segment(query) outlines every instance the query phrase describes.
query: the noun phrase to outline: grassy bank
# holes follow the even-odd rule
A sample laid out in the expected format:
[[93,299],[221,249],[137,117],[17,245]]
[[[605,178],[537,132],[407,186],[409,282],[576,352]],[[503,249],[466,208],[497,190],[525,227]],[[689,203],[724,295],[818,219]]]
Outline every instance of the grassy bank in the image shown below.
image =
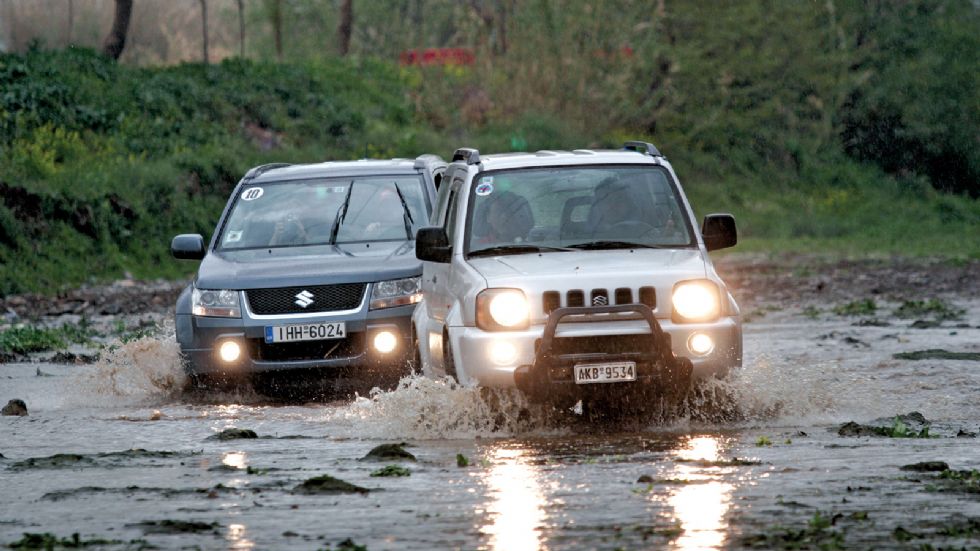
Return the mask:
[[[176,232],[210,233],[231,188],[249,167],[269,161],[305,162],[366,157],[414,156],[427,151],[449,156],[455,146],[472,145],[484,151],[619,145],[624,138],[642,138],[646,131],[630,130],[615,122],[596,124],[537,107],[470,120],[456,116],[466,101],[449,93],[454,87],[475,86],[480,73],[408,69],[368,59],[276,63],[235,60],[209,66],[190,64],[152,69],[120,65],[83,50],[0,55],[0,295],[28,291],[52,292],[84,282],[117,278],[128,272],[137,278],[184,277],[194,266],[170,259],[169,240]],[[803,251],[980,257],[980,203],[975,199],[937,192],[924,176],[891,176],[874,163],[847,156],[843,147],[799,141],[800,129],[765,128],[766,141],[790,143],[775,157],[748,141],[719,146],[734,124],[751,135],[753,109],[731,110],[728,124],[714,129],[706,142],[703,129],[692,133],[682,117],[650,138],[672,159],[700,216],[712,211],[733,211],[739,220],[745,250]],[[447,119],[434,119],[431,103],[444,98]]]

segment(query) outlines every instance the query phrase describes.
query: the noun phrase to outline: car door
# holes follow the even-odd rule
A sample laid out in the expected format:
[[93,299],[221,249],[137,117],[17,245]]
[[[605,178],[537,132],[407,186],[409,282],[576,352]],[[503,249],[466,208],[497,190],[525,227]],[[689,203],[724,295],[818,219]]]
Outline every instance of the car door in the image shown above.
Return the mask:
[[[451,263],[425,262],[423,269],[423,278],[422,285],[430,320],[435,321],[440,334],[452,302],[449,290],[451,271]],[[457,213],[458,199],[462,184],[462,178],[453,177],[440,193],[439,209],[433,221],[435,225],[442,227],[449,239],[449,244],[454,242]],[[435,332],[436,327],[431,327],[431,331]]]

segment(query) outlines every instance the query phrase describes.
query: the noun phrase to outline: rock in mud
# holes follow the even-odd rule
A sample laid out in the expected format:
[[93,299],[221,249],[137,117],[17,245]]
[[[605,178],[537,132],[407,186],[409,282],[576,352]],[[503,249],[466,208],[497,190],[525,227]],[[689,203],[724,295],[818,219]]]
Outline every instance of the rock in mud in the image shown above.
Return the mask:
[[257,434],[253,431],[249,429],[230,428],[208,437],[208,440],[214,440],[223,441],[241,439],[253,439],[257,438]]
[[406,477],[411,475],[411,471],[409,469],[396,465],[389,465],[371,473],[370,477]]
[[361,460],[399,460],[416,461],[415,456],[404,449],[404,443],[397,444],[383,444],[375,447]]
[[166,519],[159,521],[146,521],[134,524],[126,525],[142,529],[145,534],[176,534],[210,532],[216,532],[221,526],[216,522],[208,523],[196,521],[187,521]]
[[370,490],[333,477],[329,475],[322,475],[317,477],[311,478],[296,486],[293,491],[300,494],[315,495],[324,495],[348,493],[358,493],[367,494]]
[[61,351],[55,354],[50,358],[47,361],[58,364],[74,364],[78,365],[95,363],[99,358],[99,354],[84,354]]
[[893,358],[907,360],[957,360],[980,361],[980,353],[976,352],[957,352],[940,349],[929,349],[920,351],[906,352],[893,354]]
[[0,415],[5,416],[27,416],[28,412],[26,404],[22,399],[11,399],[0,411]]
[[77,454],[56,454],[48,457],[32,458],[14,463],[10,466],[11,470],[42,469],[76,467],[89,465],[94,462],[90,457]]
[[862,424],[852,421],[845,423],[838,428],[838,435],[846,437],[861,436],[877,436],[897,438],[913,438],[918,437],[925,438],[929,436],[929,429],[931,422],[918,412],[911,412],[893,417],[881,418],[872,421],[868,424]]
[[940,472],[949,470],[949,466],[946,462],[940,461],[926,461],[902,466],[899,470],[918,472]]
[[31,360],[28,356],[11,352],[4,351],[0,351],[0,364],[11,363],[28,362]]

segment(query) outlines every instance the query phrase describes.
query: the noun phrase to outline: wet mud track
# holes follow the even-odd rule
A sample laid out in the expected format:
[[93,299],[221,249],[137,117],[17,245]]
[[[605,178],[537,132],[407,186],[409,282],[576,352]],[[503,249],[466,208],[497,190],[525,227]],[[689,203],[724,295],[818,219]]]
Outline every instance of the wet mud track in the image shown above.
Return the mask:
[[[946,296],[962,311],[958,319],[923,328],[893,314],[901,304],[878,297],[879,311],[862,316],[807,309],[805,304],[756,304],[747,311],[745,368],[722,389],[739,405],[736,419],[694,402],[685,415],[666,424],[648,423],[622,430],[574,423],[571,429],[536,416],[521,417],[519,397],[487,395],[422,379],[407,379],[398,390],[348,402],[282,405],[247,392],[203,398],[180,393],[173,343],[163,339],[131,343],[97,366],[0,365],[0,402],[24,398],[31,415],[0,418],[0,544],[31,543],[89,544],[89,548],[332,549],[362,545],[369,549],[640,549],[649,548],[872,549],[977,548],[980,542],[980,363],[969,356],[980,351],[980,303],[973,294]],[[364,460],[373,447],[400,442],[411,456]],[[840,426],[850,420],[880,428],[876,435],[842,436]],[[932,355],[902,359],[902,354],[924,350],[955,352],[952,356]],[[926,432],[917,417],[894,418],[915,410],[928,420]],[[304,483],[326,474],[354,486],[325,479]]]

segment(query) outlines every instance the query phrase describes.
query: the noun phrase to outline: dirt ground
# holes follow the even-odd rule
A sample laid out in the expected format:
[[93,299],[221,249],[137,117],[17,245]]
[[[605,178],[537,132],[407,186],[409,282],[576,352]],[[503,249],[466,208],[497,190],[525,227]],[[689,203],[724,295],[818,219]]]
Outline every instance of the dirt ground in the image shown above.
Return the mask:
[[[745,318],[745,366],[715,388],[735,403],[734,414],[694,394],[676,419],[592,425],[566,413],[563,424],[533,411],[528,417],[520,395],[487,393],[420,378],[404,379],[400,388],[349,401],[282,404],[245,389],[216,395],[185,394],[174,338],[165,334],[122,344],[92,365],[55,364],[41,360],[0,365],[0,403],[23,398],[30,415],[0,417],[0,545],[102,549],[187,548],[210,549],[611,549],[980,549],[980,299],[977,263],[912,260],[823,260],[811,257],[775,258],[726,255],[716,263],[740,302]],[[7,297],[2,304],[19,318],[81,316],[107,320],[152,315],[164,320],[179,286],[160,282],[150,289],[134,282],[75,291],[57,299]],[[375,446],[398,443],[415,458],[394,451],[382,459],[364,459]]]

